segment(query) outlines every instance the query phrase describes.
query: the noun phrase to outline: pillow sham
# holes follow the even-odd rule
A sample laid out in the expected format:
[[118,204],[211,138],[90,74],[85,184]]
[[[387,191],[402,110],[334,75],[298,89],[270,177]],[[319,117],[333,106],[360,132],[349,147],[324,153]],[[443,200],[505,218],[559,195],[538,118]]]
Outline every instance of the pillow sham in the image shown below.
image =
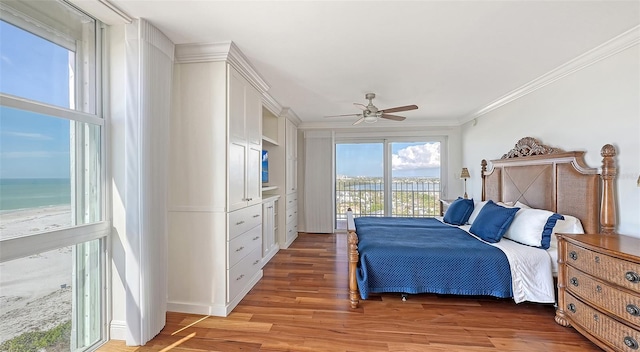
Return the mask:
[[474,221],[469,231],[487,242],[492,243],[498,243],[509,227],[519,209],[520,208],[508,208],[495,204],[493,201],[489,200],[482,208],[477,217]]
[[467,222],[467,223],[471,225],[477,217],[481,210],[487,202],[488,201],[475,201],[474,204],[474,208]]
[[562,215],[545,210],[528,208],[521,208],[516,214],[511,224],[505,233],[504,237],[525,245],[544,249],[548,249],[550,246],[553,228],[558,220],[563,218]]
[[531,209],[531,207],[525,204],[520,202],[521,201],[516,201],[515,206],[520,208],[523,209]]
[[468,220],[474,208],[474,203],[472,199],[464,199],[459,197],[451,203],[448,208],[444,216],[443,221],[449,224],[456,225],[461,225],[465,224]]

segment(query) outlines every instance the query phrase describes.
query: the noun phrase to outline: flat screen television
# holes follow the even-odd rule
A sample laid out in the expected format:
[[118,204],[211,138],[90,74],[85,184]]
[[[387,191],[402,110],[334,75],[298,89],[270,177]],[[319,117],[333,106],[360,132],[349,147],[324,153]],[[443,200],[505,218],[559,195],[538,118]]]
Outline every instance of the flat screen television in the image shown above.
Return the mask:
[[269,181],[268,162],[268,151],[266,150],[262,150],[262,174],[261,179],[262,177],[262,183],[268,183]]

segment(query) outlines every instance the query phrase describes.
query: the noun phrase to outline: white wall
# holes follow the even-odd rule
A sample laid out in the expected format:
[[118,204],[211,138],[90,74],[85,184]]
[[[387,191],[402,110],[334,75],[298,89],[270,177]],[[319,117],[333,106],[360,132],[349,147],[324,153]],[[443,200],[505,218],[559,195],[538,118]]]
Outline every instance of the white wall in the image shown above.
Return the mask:
[[567,151],[586,150],[585,160],[589,166],[599,168],[601,164],[600,149],[605,144],[611,144],[616,147],[618,155],[616,159],[618,168],[617,186],[618,232],[640,238],[640,188],[636,184],[640,171],[640,50],[637,44],[632,47],[589,66],[508,104],[479,117],[476,126],[471,122],[462,126],[462,146],[463,163],[468,166],[472,176],[469,185],[469,194],[479,198],[481,189],[480,164],[481,159],[498,159],[513,147],[520,138],[527,136],[536,138],[546,145],[561,148]]
[[125,78],[125,25],[111,25],[109,29],[109,55],[110,59],[109,88],[110,102],[108,102],[110,108],[109,125],[109,163],[111,171],[113,228],[110,247],[112,256],[111,271],[111,299],[110,304],[111,308],[110,339],[125,340],[126,332],[125,290],[123,284],[125,277],[125,253],[123,245],[126,225],[124,204],[125,196],[125,153],[124,149],[125,143]]

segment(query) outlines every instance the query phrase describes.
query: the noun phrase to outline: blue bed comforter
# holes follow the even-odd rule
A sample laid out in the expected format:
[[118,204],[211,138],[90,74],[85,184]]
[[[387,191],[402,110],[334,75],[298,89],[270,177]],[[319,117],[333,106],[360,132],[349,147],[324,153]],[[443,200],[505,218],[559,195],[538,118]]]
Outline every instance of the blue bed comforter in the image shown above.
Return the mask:
[[434,218],[355,217],[356,230],[359,240],[358,248],[360,257],[357,279],[361,297],[366,300],[371,292],[434,293],[468,295],[488,295],[498,297],[512,297],[511,274],[507,258],[501,250],[478,240],[463,230],[443,223]]

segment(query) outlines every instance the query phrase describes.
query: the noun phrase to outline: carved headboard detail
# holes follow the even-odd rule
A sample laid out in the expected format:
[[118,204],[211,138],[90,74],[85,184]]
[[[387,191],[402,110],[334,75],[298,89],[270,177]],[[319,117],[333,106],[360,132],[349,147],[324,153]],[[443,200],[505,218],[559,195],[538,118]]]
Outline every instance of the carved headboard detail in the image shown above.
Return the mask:
[[514,148],[507,153],[503,155],[501,159],[506,159],[510,158],[553,154],[560,153],[564,151],[558,148],[553,148],[545,145],[541,143],[536,139],[531,137],[524,137],[516,143]]
[[601,154],[603,158],[602,171],[588,167],[584,161],[584,151],[565,152],[560,149],[548,147],[531,137],[521,138],[514,148],[500,159],[491,161],[491,169],[487,170],[488,162],[482,159],[482,200],[509,202],[519,201],[532,207],[549,210],[561,214],[571,215],[580,219],[586,233],[615,233],[616,217],[614,187],[616,168],[614,158],[616,154],[615,148],[608,144],[602,147]]

